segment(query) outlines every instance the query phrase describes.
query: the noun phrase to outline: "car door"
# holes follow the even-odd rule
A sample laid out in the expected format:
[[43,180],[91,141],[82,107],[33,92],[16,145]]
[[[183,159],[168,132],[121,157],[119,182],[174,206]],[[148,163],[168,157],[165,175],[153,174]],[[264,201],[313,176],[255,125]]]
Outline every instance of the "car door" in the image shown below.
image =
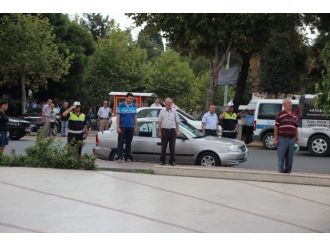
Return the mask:
[[149,161],[154,161],[155,159],[154,149],[155,143],[154,133],[155,123],[153,122],[139,122],[138,124],[138,128],[137,133],[135,133],[133,138],[132,145],[132,152],[133,158],[134,160]]
[[[179,133],[179,137],[177,137],[176,142],[175,150],[176,158],[176,162],[179,163],[194,163],[194,157],[196,149],[190,140],[186,138],[182,139],[181,140],[181,133]],[[161,150],[161,140],[159,135],[159,131],[157,131],[157,139],[154,151],[156,157],[156,161],[160,160]],[[167,147],[167,157],[166,161],[170,160],[169,159],[170,151],[169,152],[169,147]],[[182,137],[185,137],[182,133]]]

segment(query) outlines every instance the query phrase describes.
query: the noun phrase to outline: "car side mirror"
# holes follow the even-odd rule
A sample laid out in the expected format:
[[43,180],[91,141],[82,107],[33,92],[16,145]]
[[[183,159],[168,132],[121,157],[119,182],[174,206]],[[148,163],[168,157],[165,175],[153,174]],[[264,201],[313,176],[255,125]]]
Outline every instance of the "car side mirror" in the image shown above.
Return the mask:
[[184,134],[180,133],[178,133],[177,138],[177,139],[186,140],[187,140],[187,138]]

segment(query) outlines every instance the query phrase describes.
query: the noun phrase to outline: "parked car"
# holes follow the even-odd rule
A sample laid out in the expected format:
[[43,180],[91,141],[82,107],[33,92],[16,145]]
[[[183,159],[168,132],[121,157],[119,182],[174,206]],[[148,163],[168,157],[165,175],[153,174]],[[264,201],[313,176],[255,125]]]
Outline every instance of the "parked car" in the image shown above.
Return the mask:
[[300,137],[300,146],[303,148],[308,148],[309,152],[313,155],[318,156],[325,156],[330,155],[330,117],[325,114],[322,109],[318,108],[315,104],[315,99],[317,95],[312,95],[308,94],[300,97],[299,103],[299,107],[300,111],[299,118],[300,119],[298,132]]
[[27,121],[23,119],[11,117],[9,117],[9,123],[8,121],[10,139],[13,140],[18,140],[20,139],[27,134],[29,134],[31,131],[30,122]]
[[[240,141],[219,137],[209,136],[205,136],[197,129],[188,123],[184,122],[180,122],[179,134],[176,143],[176,163],[185,163],[196,164],[204,166],[235,165],[246,160],[248,156],[248,150],[245,144]],[[157,126],[157,118],[140,118],[138,121],[138,130],[133,139],[132,144],[132,154],[134,160],[139,161],[159,162],[159,159],[161,151],[161,141],[158,135]],[[117,133],[115,129],[110,129],[110,130],[96,133],[96,146],[93,150],[95,156],[102,159],[115,160],[117,152]]]
[[[254,114],[254,129],[253,140],[258,141],[262,141],[264,148],[272,150],[276,149],[276,147],[273,143],[274,139],[274,130],[275,120],[277,115],[283,108],[283,99],[261,99],[248,104],[249,109],[255,109]],[[292,111],[297,111],[298,105],[298,100],[292,100],[292,104],[293,106]]]

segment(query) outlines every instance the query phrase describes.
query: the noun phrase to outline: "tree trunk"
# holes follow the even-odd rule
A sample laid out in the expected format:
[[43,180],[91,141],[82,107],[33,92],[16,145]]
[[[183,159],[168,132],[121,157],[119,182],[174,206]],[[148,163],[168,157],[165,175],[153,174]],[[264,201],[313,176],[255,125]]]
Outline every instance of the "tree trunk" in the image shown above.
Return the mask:
[[24,65],[23,71],[21,79],[21,101],[22,113],[25,113],[26,111],[26,86],[25,77],[26,69],[26,65]]
[[241,103],[245,90],[247,82],[248,75],[250,64],[250,60],[252,56],[252,53],[247,53],[242,51],[240,53],[242,60],[242,64],[240,73],[239,78],[237,83],[236,92],[235,94],[233,104],[234,102],[234,111],[237,112],[238,108]]

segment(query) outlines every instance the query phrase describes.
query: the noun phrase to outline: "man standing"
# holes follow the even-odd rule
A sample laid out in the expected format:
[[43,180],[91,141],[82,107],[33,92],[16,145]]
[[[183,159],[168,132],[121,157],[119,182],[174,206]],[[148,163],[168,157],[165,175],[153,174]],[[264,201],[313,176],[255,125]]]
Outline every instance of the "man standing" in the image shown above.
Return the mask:
[[162,107],[162,105],[160,103],[160,99],[158,96],[155,100],[155,102],[150,106],[153,107]]
[[201,107],[202,106],[197,105],[194,112],[193,111],[192,115],[196,120],[200,120],[202,116]]
[[63,114],[68,108],[69,106],[68,102],[64,102],[62,107],[60,111],[61,121],[61,135],[62,137],[66,137],[67,136],[68,126],[68,116],[64,117]]
[[230,101],[227,105],[227,107],[226,111],[220,114],[220,120],[222,120],[222,137],[228,138],[235,139],[237,134],[236,127],[237,129],[237,124],[238,122],[236,113],[233,112],[234,106],[235,105],[231,102]]
[[111,114],[111,110],[108,106],[108,102],[106,101],[104,101],[103,104],[103,106],[99,108],[97,115],[98,117],[99,127],[99,131],[101,131],[108,130],[109,128],[110,121],[109,121]]
[[159,135],[161,139],[161,158],[160,156],[161,165],[165,165],[166,161],[166,153],[167,145],[169,144],[170,155],[170,159],[169,161],[170,165],[175,166],[175,148],[176,138],[178,134],[179,129],[179,125],[180,119],[178,114],[176,110],[172,106],[172,101],[170,98],[166,98],[165,101],[165,108],[162,109],[158,117],[158,123]]
[[204,114],[202,120],[202,130],[205,135],[210,136],[218,136],[217,132],[218,126],[218,117],[216,113],[215,112],[216,108],[215,105],[210,105],[209,107],[209,111]]
[[283,99],[283,104],[284,110],[278,113],[275,122],[274,141],[274,145],[277,145],[278,159],[278,171],[281,173],[291,173],[293,161],[294,149],[295,143],[299,144],[298,127],[298,117],[292,110],[292,102],[290,98]]
[[[116,121],[118,137],[117,156],[119,162],[125,161],[133,160],[131,152],[131,145],[133,138],[134,133],[137,129],[137,121],[136,106],[133,102],[133,93],[127,93],[125,101],[120,103],[117,108]],[[124,148],[124,143],[125,145],[125,151]]]
[[52,108],[51,109],[52,101],[51,99],[48,99],[46,104],[43,106],[42,113],[42,122],[44,130],[44,136],[47,137],[49,136],[50,132],[49,133],[50,127],[50,120]]
[[8,102],[4,101],[0,101],[0,155],[4,152],[5,146],[8,145],[9,140],[8,136],[9,136],[8,130],[9,132],[8,123],[9,119],[5,112],[8,110]]
[[88,134],[86,118],[84,113],[81,113],[81,106],[80,102],[76,101],[73,105],[65,111],[64,111],[63,115],[64,117],[68,116],[68,136],[67,140],[68,144],[72,146],[76,146],[79,155],[81,155],[82,148],[83,144],[82,141],[86,138]]

